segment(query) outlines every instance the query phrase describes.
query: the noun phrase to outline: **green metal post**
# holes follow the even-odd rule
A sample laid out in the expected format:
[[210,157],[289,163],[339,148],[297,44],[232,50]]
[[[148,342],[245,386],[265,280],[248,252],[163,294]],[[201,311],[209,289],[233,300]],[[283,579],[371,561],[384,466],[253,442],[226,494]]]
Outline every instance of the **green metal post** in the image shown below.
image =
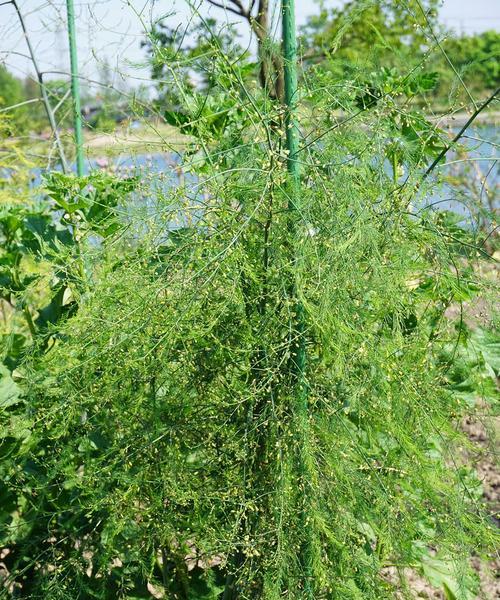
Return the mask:
[[297,52],[296,33],[294,0],[282,0],[282,21],[283,37],[284,71],[286,117],[286,136],[288,155],[287,167],[290,174],[294,193],[291,198],[291,209],[299,209],[296,205],[300,182],[300,166],[298,161],[299,139],[298,125],[296,115],[298,97],[297,60]]
[[[289,195],[290,227],[292,238],[296,235],[298,219],[301,211],[300,194],[299,131],[297,116],[298,92],[296,27],[295,20],[295,0],[282,0],[282,27],[284,66],[284,91],[287,161],[287,168],[289,175]],[[305,374],[306,364],[305,319],[303,307],[298,297],[296,282],[294,282],[293,294],[295,298],[295,317],[293,326],[295,340],[295,352],[294,368],[297,388],[295,412],[299,423],[300,436],[298,441],[299,469],[300,486],[304,493],[302,510],[303,540],[300,551],[300,559],[304,574],[304,590],[306,598],[313,600],[313,589],[311,561],[312,548],[310,530],[310,523],[306,512],[310,501],[308,490],[310,483],[308,475],[308,461],[305,446],[308,440],[309,421],[308,410],[308,389]],[[295,240],[291,241],[295,248]]]
[[[300,204],[300,165],[298,156],[299,148],[299,133],[297,117],[298,89],[297,66],[297,49],[294,0],[282,0],[282,17],[284,68],[284,89],[286,139],[287,157],[287,167],[289,175],[289,210],[292,214],[290,224],[294,234],[295,233],[297,216],[301,209]],[[302,308],[299,302],[297,309],[297,332],[299,336],[296,361],[300,388],[304,406],[307,411],[307,390],[303,380],[306,358],[303,330],[304,326]]]
[[82,131],[82,125],[78,68],[76,40],[74,7],[73,0],[66,0],[69,42],[71,73],[71,84],[74,118],[74,132],[76,151],[76,159],[77,175],[82,176],[84,172],[83,140]]

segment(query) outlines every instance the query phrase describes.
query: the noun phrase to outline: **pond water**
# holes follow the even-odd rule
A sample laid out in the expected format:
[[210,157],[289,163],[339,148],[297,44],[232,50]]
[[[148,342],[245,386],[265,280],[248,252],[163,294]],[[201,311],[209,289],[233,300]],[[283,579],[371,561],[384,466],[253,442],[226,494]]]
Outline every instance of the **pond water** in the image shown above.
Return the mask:
[[[460,178],[460,185],[445,183],[441,184],[432,195],[423,196],[416,202],[417,206],[430,206],[437,210],[450,210],[464,216],[464,221],[474,225],[480,217],[490,221],[492,211],[498,209],[498,192],[500,184],[500,168],[498,150],[500,140],[498,129],[492,125],[481,125],[469,128],[461,142],[467,149],[466,153],[460,154],[450,151],[446,158],[446,162],[436,168],[435,173]],[[133,155],[124,155],[109,159],[103,157],[86,161],[86,170],[103,169],[125,176],[138,175],[143,181],[142,190],[135,195],[141,200],[135,205],[146,211],[154,205],[154,196],[185,183],[187,191],[195,197],[203,193],[198,177],[182,169],[182,155],[171,153],[145,153]],[[40,185],[43,170],[36,170],[34,173],[33,186]],[[134,212],[133,207],[129,207],[128,212]]]
[[500,167],[498,151],[500,139],[498,128],[492,125],[485,125],[470,128],[461,140],[461,144],[467,148],[467,153],[448,152],[445,162],[435,169],[436,174],[445,175],[455,179],[454,183],[448,182],[443,183],[432,196],[426,199],[424,203],[438,209],[451,210],[464,216],[467,221],[469,218],[476,219],[480,210],[485,210],[484,217],[490,220],[486,213],[498,210],[498,195],[500,184]]

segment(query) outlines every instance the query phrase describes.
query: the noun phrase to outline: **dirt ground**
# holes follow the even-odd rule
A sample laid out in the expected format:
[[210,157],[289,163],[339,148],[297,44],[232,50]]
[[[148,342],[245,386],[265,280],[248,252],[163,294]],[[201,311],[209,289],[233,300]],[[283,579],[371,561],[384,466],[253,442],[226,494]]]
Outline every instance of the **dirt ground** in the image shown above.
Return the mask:
[[[470,452],[464,457],[466,462],[474,466],[483,488],[483,498],[493,521],[500,526],[499,514],[500,508],[500,471],[496,454],[497,442],[500,431],[500,418],[479,415],[475,417],[467,417],[462,424],[462,428],[476,448],[474,452]],[[471,563],[480,576],[481,588],[476,600],[500,600],[500,557],[496,556],[487,565],[473,558]],[[396,600],[407,600],[411,598],[415,600],[449,600],[444,592],[433,588],[425,579],[412,569],[405,569],[404,573],[407,583],[406,589],[396,592]],[[384,570],[384,576],[393,583],[398,582],[399,578],[397,572],[393,568]]]
[[[498,442],[500,431],[500,417],[484,417],[466,418],[462,425],[470,440],[476,444],[479,451],[471,458],[483,487],[483,498],[487,506],[492,519],[498,527],[500,523],[500,469],[498,463]],[[488,566],[490,570],[488,574],[488,568],[476,561],[474,566],[479,573],[481,578],[482,588],[480,598],[495,600],[500,599],[500,558],[498,557]]]

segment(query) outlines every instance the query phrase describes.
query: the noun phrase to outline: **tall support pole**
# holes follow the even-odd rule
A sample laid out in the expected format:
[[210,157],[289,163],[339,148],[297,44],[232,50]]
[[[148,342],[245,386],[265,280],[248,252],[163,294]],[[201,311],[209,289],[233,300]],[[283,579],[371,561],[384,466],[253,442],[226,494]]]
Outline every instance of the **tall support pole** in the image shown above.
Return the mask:
[[[297,49],[294,0],[282,0],[282,17],[284,68],[284,82],[285,92],[284,97],[287,158],[287,168],[289,175],[289,183],[288,187],[289,197],[288,208],[290,212],[290,227],[293,235],[296,231],[297,218],[300,217],[300,164],[298,155],[299,151],[299,131],[297,117],[298,91],[297,62]],[[303,312],[300,303],[298,303],[297,326],[298,340],[296,361],[299,383],[305,409],[307,409],[307,389],[303,380],[306,360],[305,343],[303,332]]]
[[[300,551],[300,561],[304,576],[304,597],[309,600],[313,600],[311,523],[308,517],[308,510],[311,500],[309,492],[310,485],[309,476],[309,463],[307,446],[309,441],[308,390],[305,372],[306,365],[305,315],[298,293],[296,276],[293,272],[293,286],[292,293],[295,306],[293,329],[294,342],[292,367],[294,371],[296,389],[294,410],[298,426],[298,469],[299,487],[303,495],[301,500],[302,540]],[[292,237],[292,247],[296,248],[297,223],[300,218],[301,208],[299,146],[299,132],[297,116],[298,93],[296,27],[295,20],[295,0],[282,0],[282,27],[284,66],[284,91],[287,163],[289,177],[288,194],[289,192],[288,208],[290,215],[290,233]],[[292,263],[296,266],[296,259],[294,255]]]
[[285,103],[286,111],[285,115],[286,123],[286,139],[288,154],[287,166],[292,182],[293,191],[290,208],[297,209],[296,203],[298,195],[300,182],[300,165],[298,161],[299,139],[299,133],[296,112],[297,112],[298,92],[297,63],[297,50],[295,16],[294,0],[282,0],[282,21],[284,65]]
[[66,0],[67,10],[67,16],[71,72],[71,85],[73,105],[74,121],[74,132],[76,151],[76,166],[78,176],[82,176],[84,172],[83,141],[80,96],[80,89],[78,71],[74,8],[73,0]]

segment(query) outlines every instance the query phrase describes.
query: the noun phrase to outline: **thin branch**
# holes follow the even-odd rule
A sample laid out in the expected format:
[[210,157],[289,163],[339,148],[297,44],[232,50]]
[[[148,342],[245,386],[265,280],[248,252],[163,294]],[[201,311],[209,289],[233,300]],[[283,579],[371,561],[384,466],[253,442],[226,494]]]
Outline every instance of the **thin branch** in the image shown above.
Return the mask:
[[54,107],[53,112],[55,115],[59,109],[64,103],[71,93],[71,89],[68,89],[63,96],[59,101],[57,105]]
[[16,108],[29,104],[40,102],[42,100],[39,98],[34,98],[3,108],[0,108],[0,113],[7,112]]
[[227,11],[242,17],[249,19],[249,13],[245,10],[243,6],[239,0],[229,0],[238,8],[234,8],[226,5],[215,0],[207,0],[210,4],[216,7]]
[[242,12],[242,14],[248,15],[249,13],[249,11],[245,9],[241,1],[242,0],[229,0],[229,2],[230,2],[238,7]]
[[500,87],[493,92],[493,94],[478,107],[476,109],[471,116],[449,144],[440,153],[428,168],[424,174],[423,179],[427,178],[428,176],[435,168],[441,160],[456,142],[460,139],[471,124],[484,109],[500,94]]
[[242,16],[244,16],[248,19],[250,15],[250,11],[244,7],[241,1],[242,0],[229,0],[231,3],[238,7],[238,8],[241,12]]

